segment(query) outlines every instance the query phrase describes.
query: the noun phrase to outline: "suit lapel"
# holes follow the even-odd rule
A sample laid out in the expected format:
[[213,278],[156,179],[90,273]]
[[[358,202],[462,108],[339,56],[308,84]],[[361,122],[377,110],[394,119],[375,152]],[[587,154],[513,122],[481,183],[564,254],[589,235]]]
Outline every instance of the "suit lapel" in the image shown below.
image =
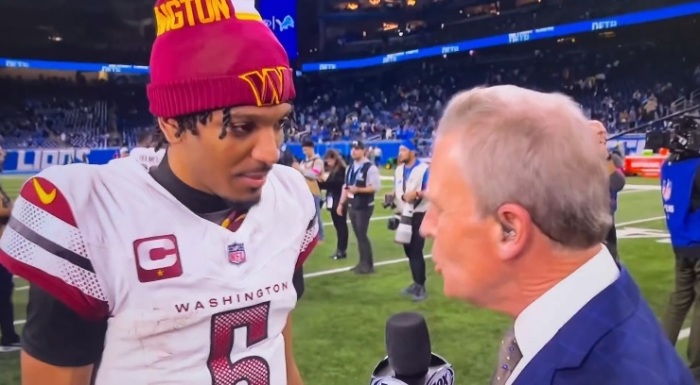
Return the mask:
[[621,268],[620,277],[612,284],[595,297],[558,331],[555,335],[530,361],[515,380],[513,385],[536,384],[540,385],[549,384],[554,373],[557,369],[574,368],[580,366],[584,358],[588,355],[592,348],[606,333],[632,316],[637,309],[640,298],[640,291],[626,270]]

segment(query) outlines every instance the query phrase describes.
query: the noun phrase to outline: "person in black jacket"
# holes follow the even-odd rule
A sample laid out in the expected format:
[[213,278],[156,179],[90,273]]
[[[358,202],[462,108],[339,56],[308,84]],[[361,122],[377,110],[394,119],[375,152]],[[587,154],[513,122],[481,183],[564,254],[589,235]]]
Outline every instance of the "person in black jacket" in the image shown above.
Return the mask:
[[[14,305],[12,299],[13,290],[14,286],[12,274],[0,264],[0,353],[10,352],[19,350],[20,342],[20,337],[16,332],[14,326]],[[0,186],[0,235],[9,219],[12,206],[11,199]]]
[[619,255],[617,245],[617,239],[616,230],[614,222],[614,216],[617,209],[617,203],[618,193],[623,190],[626,182],[624,173],[621,171],[623,167],[623,161],[621,157],[610,152],[607,146],[607,131],[604,125],[600,121],[592,120],[590,124],[596,139],[599,145],[601,156],[604,160],[609,173],[609,185],[611,200],[611,214],[613,217],[613,223],[605,239],[605,243],[615,261],[619,261]]
[[322,175],[319,185],[322,190],[326,190],[326,195],[325,206],[330,212],[333,224],[337,234],[337,245],[336,252],[330,257],[333,259],[344,259],[347,257],[346,253],[347,249],[349,232],[347,222],[347,215],[345,211],[342,212],[343,215],[338,215],[337,211],[337,207],[340,200],[343,188],[347,166],[342,157],[336,150],[330,149],[325,154],[324,159],[330,172],[326,175]]

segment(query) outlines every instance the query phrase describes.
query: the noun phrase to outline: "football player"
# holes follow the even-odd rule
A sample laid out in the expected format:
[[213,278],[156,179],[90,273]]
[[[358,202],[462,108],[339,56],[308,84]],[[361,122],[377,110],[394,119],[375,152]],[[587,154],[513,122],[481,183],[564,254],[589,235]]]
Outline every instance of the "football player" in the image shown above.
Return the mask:
[[292,168],[277,165],[282,127],[291,112],[295,89],[286,53],[253,6],[253,0],[195,0],[186,3],[158,0],[155,9],[158,35],[152,48],[148,100],[169,148],[162,165],[149,171],[130,159],[116,159],[105,165],[77,164],[47,168],[23,186],[0,244],[0,263],[31,283],[26,323],[23,334],[22,379],[24,385],[76,385],[169,384],[197,385],[206,384],[302,385],[293,354],[291,313],[303,291],[302,264],[315,245],[318,231],[314,202],[302,176]]
[[129,156],[131,157],[147,169],[154,167],[159,165],[165,155],[165,151],[163,148],[156,151],[152,133],[147,132],[140,135],[137,146],[130,151]]

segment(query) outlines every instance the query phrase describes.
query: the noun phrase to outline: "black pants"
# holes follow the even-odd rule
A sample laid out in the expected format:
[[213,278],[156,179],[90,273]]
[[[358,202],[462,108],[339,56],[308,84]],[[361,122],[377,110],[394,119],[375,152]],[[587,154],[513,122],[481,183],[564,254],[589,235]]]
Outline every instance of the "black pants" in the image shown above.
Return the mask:
[[412,236],[409,244],[403,246],[405,254],[409,261],[413,282],[420,285],[424,285],[426,280],[426,265],[423,252],[425,240],[420,234],[420,226],[426,213],[414,213],[412,219]]
[[681,329],[689,312],[693,308],[690,320],[690,333],[686,352],[690,368],[696,382],[700,384],[700,256],[696,251],[692,255],[674,250],[676,254],[675,277],[675,287],[669,298],[669,302],[662,318],[662,325],[665,332],[672,344],[676,343]]
[[617,248],[617,239],[616,230],[614,222],[610,229],[606,237],[605,243],[610,253],[615,261],[619,261],[619,256]]
[[14,286],[12,278],[12,274],[1,265],[0,266],[0,345],[8,345],[19,342],[19,337],[15,331],[14,326],[14,312],[12,300],[12,294]]
[[333,206],[333,209],[330,211],[332,222],[337,234],[337,246],[336,251],[345,253],[347,251],[348,243],[349,231],[347,223],[347,214],[344,210],[342,217],[338,215],[336,210],[338,206]]
[[370,220],[374,210],[374,205],[367,208],[358,209],[350,208],[349,209],[348,215],[358,243],[359,255],[359,262],[358,266],[362,269],[373,269],[373,261],[372,248],[368,234]]

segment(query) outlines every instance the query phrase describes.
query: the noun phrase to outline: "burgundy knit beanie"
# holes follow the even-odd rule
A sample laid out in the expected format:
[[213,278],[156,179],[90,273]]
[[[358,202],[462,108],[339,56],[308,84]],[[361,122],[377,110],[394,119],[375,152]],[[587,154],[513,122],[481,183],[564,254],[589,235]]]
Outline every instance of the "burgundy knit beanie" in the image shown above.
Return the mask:
[[222,108],[246,105],[255,106],[269,106],[287,102],[294,98],[293,72],[289,65],[287,54],[272,32],[263,22],[254,5],[254,0],[157,0],[155,8],[157,37],[153,45],[150,60],[150,83],[147,90],[151,113],[156,116],[168,118]]

